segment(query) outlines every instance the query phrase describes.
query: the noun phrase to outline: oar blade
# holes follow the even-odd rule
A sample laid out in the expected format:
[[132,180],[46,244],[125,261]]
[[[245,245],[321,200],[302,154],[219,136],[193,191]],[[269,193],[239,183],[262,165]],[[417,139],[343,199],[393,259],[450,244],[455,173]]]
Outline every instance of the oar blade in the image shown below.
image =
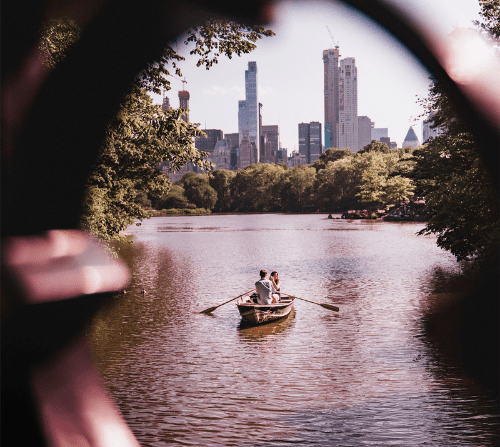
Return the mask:
[[219,307],[220,306],[213,306],[215,307],[211,307],[202,311],[200,311],[200,313],[207,314],[211,313]]
[[323,303],[319,303],[322,307],[336,312],[339,312],[339,307]]

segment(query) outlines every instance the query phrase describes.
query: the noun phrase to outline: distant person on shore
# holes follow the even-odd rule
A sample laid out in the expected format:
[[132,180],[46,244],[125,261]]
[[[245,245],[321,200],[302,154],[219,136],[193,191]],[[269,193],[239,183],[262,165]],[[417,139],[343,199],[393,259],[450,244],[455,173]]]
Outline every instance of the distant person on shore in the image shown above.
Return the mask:
[[255,283],[256,290],[258,294],[257,300],[258,304],[266,304],[277,303],[279,299],[279,295],[277,293],[272,281],[266,278],[268,272],[264,269],[260,271],[260,280]]
[[270,276],[270,279],[275,289],[278,293],[279,297],[280,295],[280,280],[278,276],[278,272],[277,271],[273,271]]

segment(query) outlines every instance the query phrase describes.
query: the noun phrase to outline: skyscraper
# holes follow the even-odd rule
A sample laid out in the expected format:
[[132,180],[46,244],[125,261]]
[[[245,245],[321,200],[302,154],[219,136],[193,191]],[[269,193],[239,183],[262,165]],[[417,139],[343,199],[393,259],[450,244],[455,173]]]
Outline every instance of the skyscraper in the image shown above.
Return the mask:
[[324,74],[324,116],[325,138],[325,149],[338,146],[338,138],[337,134],[338,130],[339,114],[339,59],[340,55],[338,45],[334,49],[323,50]]
[[306,163],[309,163],[309,135],[310,129],[308,123],[299,123],[298,127],[299,145],[298,144],[299,150],[299,154],[305,157]]
[[401,147],[410,147],[415,148],[421,145],[420,144],[420,143],[417,136],[416,135],[414,129],[410,126],[404,141],[403,142]]
[[388,128],[377,128],[373,127],[371,130],[371,140],[381,141],[380,139],[383,137],[387,138],[389,136],[388,133]]
[[310,123],[301,123],[298,125],[299,139],[299,154],[304,156],[307,164],[314,163],[320,156],[322,152],[322,140],[321,123],[317,122],[312,122]]
[[353,151],[357,151],[358,147],[358,126],[357,103],[357,69],[354,58],[345,58],[340,61],[339,74],[339,117],[338,144],[337,148],[341,149],[348,148]]
[[278,125],[265,125],[261,127],[261,155],[260,162],[263,163],[275,162],[276,156],[279,149],[279,129]]
[[340,149],[347,148],[355,152],[359,149],[358,140],[357,92],[357,68],[355,64],[355,59],[351,57],[339,60],[340,56],[338,46],[334,48],[323,51],[324,73],[325,139],[325,148],[335,147]]
[[206,136],[202,136],[196,137],[195,146],[198,150],[208,152],[213,152],[217,142],[224,139],[224,135],[222,130],[218,129],[204,129]]
[[[238,101],[238,125],[240,149],[240,157],[244,156],[246,160],[255,160],[252,162],[259,162],[260,158],[260,134],[259,117],[260,113],[257,90],[257,66],[256,62],[248,62],[248,70],[245,71],[245,101]],[[249,147],[248,145],[252,146],[251,153],[242,155],[242,143],[246,139],[243,149],[248,152]]]
[[171,109],[170,101],[168,97],[167,96],[163,96],[162,105],[162,110],[166,110]]
[[[187,90],[183,90],[178,92],[179,101],[180,107],[189,110],[189,103],[190,95],[188,91]],[[189,122],[189,112],[188,112],[184,114],[183,113],[182,118],[185,122]]]
[[358,146],[359,150],[360,150],[371,142],[372,139],[371,132],[375,124],[368,116],[358,116]]
[[432,118],[435,114],[435,112],[430,112],[430,113],[425,121],[424,119],[422,126],[423,130],[423,143],[426,143],[429,139],[430,137],[434,137],[434,138],[444,133],[444,132],[443,128],[439,127],[431,127],[431,120]]
[[322,152],[322,138],[321,123],[317,122],[311,122],[309,125],[309,163],[313,163],[318,160]]

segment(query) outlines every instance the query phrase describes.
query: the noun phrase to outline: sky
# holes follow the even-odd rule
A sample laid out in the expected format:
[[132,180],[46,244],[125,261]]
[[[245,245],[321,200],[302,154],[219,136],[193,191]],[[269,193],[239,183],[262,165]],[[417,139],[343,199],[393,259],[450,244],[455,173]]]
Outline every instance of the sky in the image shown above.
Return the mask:
[[[282,1],[277,4],[275,20],[266,26],[277,34],[272,37],[265,37],[257,43],[257,49],[247,55],[230,59],[221,57],[218,64],[207,70],[196,66],[197,59],[189,55],[189,48],[180,41],[174,47],[187,59],[181,65],[186,88],[190,93],[190,121],[200,123],[202,129],[220,129],[225,133],[238,133],[238,100],[245,99],[244,80],[249,61],[256,61],[258,72],[258,99],[262,104],[263,125],[279,125],[281,145],[290,153],[298,148],[298,123],[316,121],[324,124],[323,70],[322,51],[335,45],[339,46],[341,58],[355,57],[358,76],[358,116],[368,116],[377,128],[388,128],[390,138],[400,147],[411,125],[422,143],[422,107],[416,103],[418,98],[427,96],[429,84],[429,73],[395,39],[369,20],[340,3],[312,1],[302,2]],[[446,36],[455,27],[472,27],[472,21],[480,18],[478,0],[388,0],[405,9],[419,21]],[[171,77],[172,90],[166,93],[173,107],[179,107],[178,93],[183,87],[182,81]],[[162,98],[157,95],[153,101],[161,105]]]

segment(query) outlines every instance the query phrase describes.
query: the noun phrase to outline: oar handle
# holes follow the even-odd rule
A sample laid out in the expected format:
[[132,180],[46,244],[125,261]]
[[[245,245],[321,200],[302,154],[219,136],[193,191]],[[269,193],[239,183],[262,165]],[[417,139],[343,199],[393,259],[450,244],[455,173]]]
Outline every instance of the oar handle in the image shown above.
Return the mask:
[[219,307],[245,295],[257,289],[255,289],[255,288],[242,294],[225,302],[213,307],[211,307],[200,312],[201,313],[210,313],[212,312]]
[[235,300],[236,299],[241,297],[257,289],[255,289],[255,288],[242,294],[223,303],[215,307],[219,307],[230,302]]

